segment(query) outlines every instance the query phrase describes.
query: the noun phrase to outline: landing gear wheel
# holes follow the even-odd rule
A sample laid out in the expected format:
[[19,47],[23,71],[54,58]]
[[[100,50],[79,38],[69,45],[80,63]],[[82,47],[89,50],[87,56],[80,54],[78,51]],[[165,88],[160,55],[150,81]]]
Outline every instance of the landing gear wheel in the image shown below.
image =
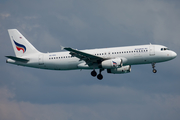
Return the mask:
[[158,71],[155,69],[153,69],[153,73],[156,73]]
[[97,74],[95,70],[94,69],[91,73],[91,74],[94,78]]
[[104,79],[103,78],[102,74],[98,74],[97,78],[100,80]]
[[153,73],[156,73],[157,71],[155,68],[155,63],[152,63]]

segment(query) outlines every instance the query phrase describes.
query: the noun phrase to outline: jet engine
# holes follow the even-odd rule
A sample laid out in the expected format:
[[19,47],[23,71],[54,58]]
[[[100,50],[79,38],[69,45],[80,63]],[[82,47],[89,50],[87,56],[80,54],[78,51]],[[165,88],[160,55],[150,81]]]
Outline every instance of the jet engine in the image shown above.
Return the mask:
[[119,68],[107,69],[107,73],[120,74],[127,73],[131,72],[131,66],[129,65],[125,66],[123,66]]
[[122,66],[122,59],[118,58],[114,59],[106,60],[101,63],[101,67],[104,68],[108,69],[113,68],[117,68]]

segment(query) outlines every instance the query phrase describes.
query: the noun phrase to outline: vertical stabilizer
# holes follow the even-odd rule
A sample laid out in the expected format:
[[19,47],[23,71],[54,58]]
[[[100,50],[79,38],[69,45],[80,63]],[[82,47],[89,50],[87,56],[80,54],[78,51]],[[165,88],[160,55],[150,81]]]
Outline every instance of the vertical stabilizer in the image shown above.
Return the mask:
[[39,53],[40,53],[25,37],[16,29],[9,29],[8,31],[11,41],[16,57],[19,57],[32,54]]

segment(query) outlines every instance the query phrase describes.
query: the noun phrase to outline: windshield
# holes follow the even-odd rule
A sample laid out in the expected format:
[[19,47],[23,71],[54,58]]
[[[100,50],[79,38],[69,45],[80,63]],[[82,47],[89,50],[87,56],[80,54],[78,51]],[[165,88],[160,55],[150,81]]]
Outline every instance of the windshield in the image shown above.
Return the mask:
[[161,48],[161,51],[169,50],[169,48]]

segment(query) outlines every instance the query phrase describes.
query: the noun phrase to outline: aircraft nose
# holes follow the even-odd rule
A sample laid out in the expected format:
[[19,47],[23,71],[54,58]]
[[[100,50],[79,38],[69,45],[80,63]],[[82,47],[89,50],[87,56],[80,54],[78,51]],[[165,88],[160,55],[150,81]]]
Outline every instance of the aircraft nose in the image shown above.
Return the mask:
[[172,56],[174,59],[177,55],[177,53],[173,51],[172,52]]

